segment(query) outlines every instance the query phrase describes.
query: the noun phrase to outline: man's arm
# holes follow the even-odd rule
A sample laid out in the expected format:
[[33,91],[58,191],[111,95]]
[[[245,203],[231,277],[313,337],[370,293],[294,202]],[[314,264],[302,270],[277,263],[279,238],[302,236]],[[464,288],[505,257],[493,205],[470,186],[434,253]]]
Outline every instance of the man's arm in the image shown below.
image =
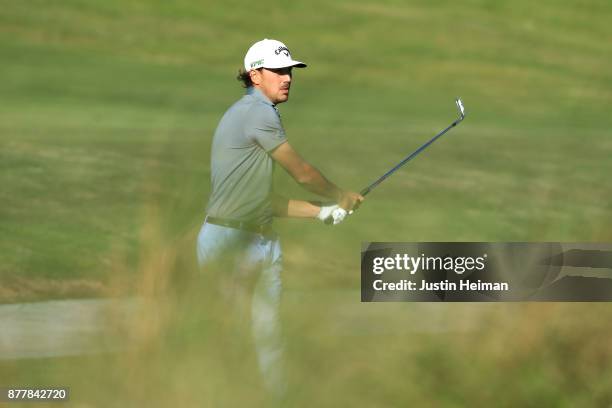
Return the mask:
[[272,203],[274,216],[279,217],[311,218],[315,218],[319,215],[321,207],[320,208],[320,203],[298,200],[289,199],[275,194],[272,199]]
[[335,225],[343,221],[348,212],[338,207],[338,205],[322,206],[320,202],[297,200],[293,200],[274,194],[272,195],[273,215],[277,217],[312,218],[316,218],[329,225]]
[[[271,154],[272,158],[276,161],[293,177],[296,182],[309,191],[316,194],[333,200],[338,203],[341,207],[348,211],[354,209],[364,199],[361,195],[357,193],[345,191],[341,189],[324,177],[322,173],[303,159],[292,147],[288,142],[280,144]],[[295,204],[297,211],[311,211],[305,204]]]

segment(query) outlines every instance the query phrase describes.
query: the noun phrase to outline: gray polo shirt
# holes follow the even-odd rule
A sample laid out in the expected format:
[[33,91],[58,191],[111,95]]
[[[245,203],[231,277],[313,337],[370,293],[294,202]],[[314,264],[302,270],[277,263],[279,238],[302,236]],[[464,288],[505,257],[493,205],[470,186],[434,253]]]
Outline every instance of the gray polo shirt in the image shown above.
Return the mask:
[[244,96],[227,110],[216,129],[212,143],[211,158],[211,174],[212,190],[207,208],[207,215],[260,224],[270,223],[273,218],[271,200],[274,166],[274,162],[269,153],[287,140],[276,106],[259,90],[250,86]]

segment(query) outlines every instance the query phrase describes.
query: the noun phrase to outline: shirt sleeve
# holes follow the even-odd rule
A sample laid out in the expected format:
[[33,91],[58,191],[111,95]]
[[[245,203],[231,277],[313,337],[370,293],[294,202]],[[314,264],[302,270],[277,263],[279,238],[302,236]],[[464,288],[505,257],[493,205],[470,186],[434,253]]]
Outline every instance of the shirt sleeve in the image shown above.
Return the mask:
[[245,124],[245,130],[247,138],[257,143],[267,152],[271,151],[287,140],[278,112],[272,106],[263,104],[256,104],[249,110],[249,117]]

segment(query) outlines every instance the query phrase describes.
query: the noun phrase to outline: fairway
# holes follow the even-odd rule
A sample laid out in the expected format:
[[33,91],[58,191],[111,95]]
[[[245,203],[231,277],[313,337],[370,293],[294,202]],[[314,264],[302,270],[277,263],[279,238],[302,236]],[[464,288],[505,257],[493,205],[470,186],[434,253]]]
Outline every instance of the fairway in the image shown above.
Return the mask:
[[[360,191],[456,119],[455,97],[461,97],[469,114],[464,121],[374,190],[355,214],[336,228],[308,220],[280,219],[274,225],[282,239],[284,262],[282,319],[288,345],[291,407],[475,406],[497,404],[505,406],[608,406],[612,401],[610,370],[596,362],[609,360],[612,310],[607,304],[361,304],[360,299],[360,243],[368,241],[406,242],[465,241],[612,242],[612,132],[612,3],[604,1],[434,1],[309,1],[279,5],[265,1],[247,5],[237,2],[78,0],[35,2],[3,2],[0,18],[0,304],[86,299],[145,298],[143,312],[129,337],[137,346],[126,353],[0,363],[0,385],[40,383],[72,385],[77,406],[167,406],[225,406],[226,397],[238,405],[268,406],[249,347],[239,341],[228,360],[214,353],[224,342],[223,309],[206,309],[210,287],[196,273],[195,238],[204,217],[210,186],[210,143],[221,114],[245,92],[235,78],[248,45],[262,38],[282,39],[308,68],[294,72],[290,102],[279,106],[288,139],[297,151],[343,188]],[[277,166],[274,189],[291,198],[315,199]],[[117,389],[117,401],[103,390]],[[121,383],[138,384],[136,391]]]

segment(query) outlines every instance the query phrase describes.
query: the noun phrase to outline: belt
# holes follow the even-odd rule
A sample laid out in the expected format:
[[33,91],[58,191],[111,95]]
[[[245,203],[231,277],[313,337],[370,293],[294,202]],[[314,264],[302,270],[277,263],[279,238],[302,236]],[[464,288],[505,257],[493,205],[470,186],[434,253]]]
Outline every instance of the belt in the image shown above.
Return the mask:
[[271,223],[261,225],[235,220],[230,219],[207,216],[205,220],[206,223],[232,228],[265,235],[267,235],[273,232],[272,228]]

